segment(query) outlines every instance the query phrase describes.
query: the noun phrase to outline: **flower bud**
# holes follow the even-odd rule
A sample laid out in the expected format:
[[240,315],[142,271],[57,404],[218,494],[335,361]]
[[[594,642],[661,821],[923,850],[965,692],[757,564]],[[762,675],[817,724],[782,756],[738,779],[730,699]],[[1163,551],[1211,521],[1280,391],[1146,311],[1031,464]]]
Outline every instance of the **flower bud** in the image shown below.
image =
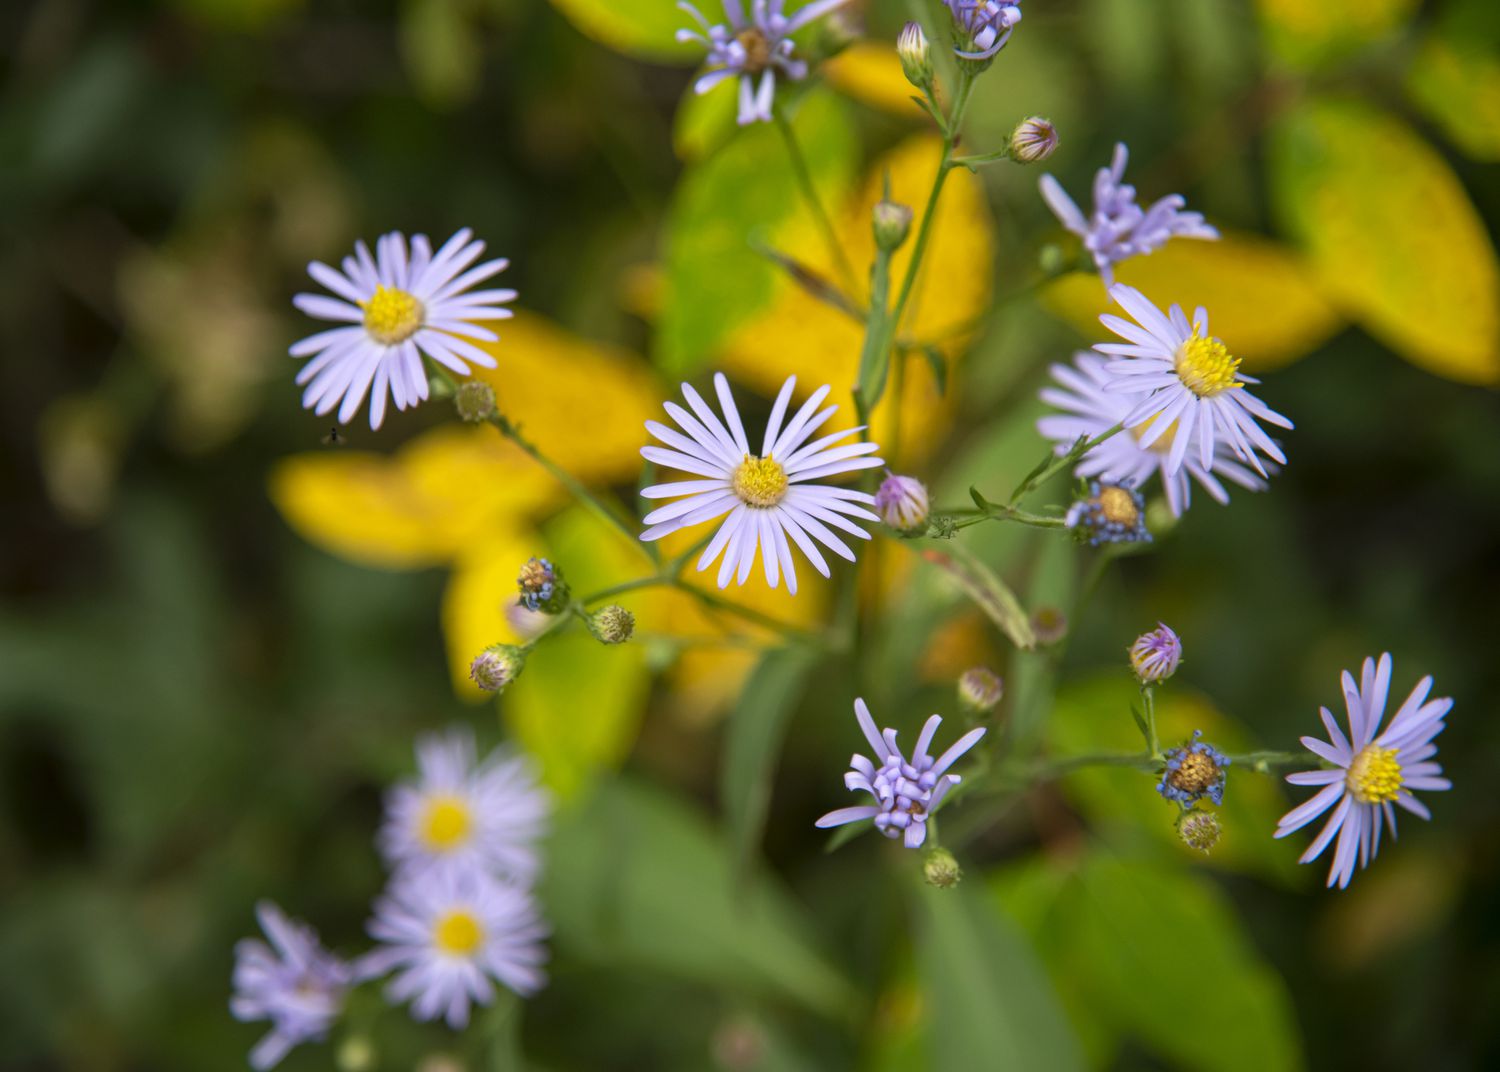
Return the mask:
[[1038,642],[1045,645],[1058,644],[1068,633],[1068,621],[1066,615],[1058,608],[1051,606],[1042,606],[1034,612],[1031,619],[1032,630]]
[[1022,121],[1013,131],[1009,143],[1009,150],[1012,159],[1019,163],[1028,164],[1044,160],[1052,154],[1058,146],[1059,138],[1056,129],[1051,122],[1041,117],[1033,116]]
[[902,204],[883,199],[875,205],[872,216],[873,228],[876,245],[882,251],[889,253],[900,247],[906,239],[910,229],[913,213],[910,207]]
[[1176,823],[1176,829],[1181,840],[1189,847],[1207,854],[1211,851],[1220,839],[1222,832],[1221,822],[1213,812],[1191,809],[1180,813]]
[[1180,639],[1171,628],[1159,622],[1157,628],[1138,637],[1129,650],[1130,663],[1139,681],[1144,685],[1154,685],[1169,679],[1175,672],[1181,660],[1182,648]]
[[463,383],[458,389],[455,396],[455,406],[460,417],[466,422],[475,423],[485,422],[496,413],[496,397],[493,388],[486,382],[471,379]]
[[1003,681],[997,674],[985,667],[975,667],[963,672],[958,681],[958,694],[961,705],[970,710],[980,713],[991,711],[999,704],[1004,692]]
[[369,1037],[362,1034],[353,1034],[344,1039],[336,1053],[335,1064],[339,1072],[369,1072],[376,1067],[376,1051]]
[[518,677],[524,668],[525,656],[524,650],[513,645],[499,643],[486,648],[471,662],[470,677],[479,688],[488,692],[499,692]]
[[914,21],[907,21],[898,36],[896,47],[903,71],[908,81],[914,86],[928,92],[933,82],[934,72],[928,40],[920,24]]
[[928,851],[923,861],[923,877],[927,884],[940,889],[952,888],[958,884],[962,876],[961,868],[952,853],[942,848],[935,848]]
[[927,490],[921,482],[912,477],[888,474],[877,490],[875,497],[876,511],[887,525],[905,534],[918,534],[926,528],[929,516],[929,498]]
[[556,615],[566,608],[569,598],[569,589],[560,572],[548,559],[532,557],[521,568],[518,575],[519,602],[529,610]]
[[635,620],[633,615],[623,607],[612,603],[589,617],[588,626],[592,635],[602,643],[609,645],[623,643],[629,640],[633,634]]

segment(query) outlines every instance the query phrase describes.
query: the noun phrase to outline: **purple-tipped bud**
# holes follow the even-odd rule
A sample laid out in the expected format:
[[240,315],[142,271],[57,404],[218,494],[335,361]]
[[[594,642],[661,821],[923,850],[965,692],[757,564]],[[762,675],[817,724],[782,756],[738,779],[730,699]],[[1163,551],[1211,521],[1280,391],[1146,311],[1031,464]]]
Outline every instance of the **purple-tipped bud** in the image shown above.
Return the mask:
[[928,40],[920,24],[914,21],[907,21],[898,37],[896,47],[905,76],[912,85],[925,91],[930,90],[934,75]]
[[927,489],[921,482],[912,477],[897,475],[888,475],[876,491],[875,504],[877,512],[885,523],[898,531],[909,534],[918,534],[926,528],[930,511]]
[[973,711],[982,713],[992,710],[998,705],[1004,694],[1003,680],[992,671],[984,667],[974,667],[964,672],[960,677],[958,683],[958,692],[960,701],[963,706]]
[[524,667],[525,654],[521,648],[506,644],[494,644],[482,651],[471,663],[470,677],[479,688],[488,692],[499,692],[518,677]]
[[1158,623],[1158,627],[1138,637],[1129,650],[1131,665],[1139,681],[1145,685],[1153,685],[1169,679],[1175,672],[1182,658],[1182,647],[1180,639],[1174,631],[1163,623]]
[[1022,121],[1013,131],[1009,144],[1011,158],[1019,163],[1028,164],[1045,160],[1054,152],[1059,143],[1059,137],[1053,124],[1045,118],[1034,116]]

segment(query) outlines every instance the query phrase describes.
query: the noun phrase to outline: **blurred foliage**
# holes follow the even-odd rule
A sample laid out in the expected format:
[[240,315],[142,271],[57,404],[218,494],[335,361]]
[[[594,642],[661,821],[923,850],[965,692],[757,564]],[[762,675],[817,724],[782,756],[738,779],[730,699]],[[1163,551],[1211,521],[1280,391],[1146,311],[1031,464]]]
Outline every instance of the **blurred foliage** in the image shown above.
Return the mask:
[[[287,1070],[325,1068],[346,1042],[367,1042],[389,1067],[779,1069],[983,1067],[1493,1067],[1500,1057],[1490,1010],[1500,1001],[1500,810],[1486,789],[1500,737],[1485,707],[1500,685],[1489,649],[1500,558],[1500,281],[1493,238],[1500,215],[1500,15],[1491,0],[1061,0],[1035,4],[973,99],[964,144],[985,151],[1031,113],[1057,122],[1063,145],[1045,166],[1077,195],[1123,139],[1142,202],[1179,190],[1226,233],[1221,243],[1178,242],[1120,272],[1158,301],[1197,304],[1297,426],[1272,489],[1159,526],[1153,552],[1111,562],[1014,525],[976,525],[962,543],[1025,611],[1056,607],[1070,623],[1064,642],[1018,651],[942,566],[884,537],[862,548],[861,587],[806,575],[795,599],[752,578],[735,603],[821,635],[855,614],[857,649],[786,654],[772,632],[669,589],[630,591],[637,640],[607,649],[576,632],[544,644],[494,712],[466,680],[473,652],[537,628],[513,607],[516,566],[551,554],[582,592],[638,578],[652,562],[491,429],[459,427],[438,399],[372,433],[302,413],[285,347],[308,329],[287,299],[308,286],[304,266],[393,227],[442,236],[468,225],[505,256],[522,299],[484,376],[526,436],[592,488],[635,511],[642,427],[679,380],[728,371],[759,420],[784,376],[848,397],[862,327],[790,277],[785,262],[861,301],[873,245],[868,215],[884,184],[921,214],[937,151],[889,47],[902,20],[938,5],[856,0],[845,14],[869,33],[781,98],[855,276],[847,280],[802,200],[777,128],[737,129],[732,87],[693,96],[695,51],[672,38],[687,19],[669,0],[175,0],[127,5],[25,0],[5,8],[0,134],[0,354],[5,518],[0,580],[0,1068],[93,1070],[238,1068],[260,1029],[227,1016],[232,946],[268,896],[352,953],[382,875],[372,844],[383,786],[409,770],[413,734],[460,719],[526,746],[563,797],[542,895],[555,930],[553,985],[523,1008],[500,1006],[465,1037],[362,1003],[330,1046],[297,1051]],[[1399,690],[1427,671],[1457,703],[1441,756],[1456,785],[1340,897],[1269,831],[1289,798],[1275,781],[1232,767],[1220,846],[1206,859],[1177,842],[1168,806],[1139,772],[1089,769],[1009,798],[973,794],[941,817],[968,876],[955,892],[921,887],[915,857],[868,835],[834,850],[811,820],[841,803],[857,694],[908,738],[930,710],[953,713],[955,674],[984,661],[1007,679],[993,734],[1056,756],[1133,744],[1124,647],[1159,618],[1183,634],[1188,655],[1158,710],[1166,743],[1200,728],[1221,748],[1290,747],[1337,698],[1337,670],[1389,648]],[[1091,276],[1041,283],[1044,246],[1073,250],[1034,192],[1037,170],[999,167],[949,177],[887,401],[872,419],[889,465],[924,478],[943,508],[966,507],[970,485],[1001,498],[1044,452],[1033,428],[1045,365],[1098,340],[1105,295]],[[693,547],[689,533],[662,543],[666,559]]]

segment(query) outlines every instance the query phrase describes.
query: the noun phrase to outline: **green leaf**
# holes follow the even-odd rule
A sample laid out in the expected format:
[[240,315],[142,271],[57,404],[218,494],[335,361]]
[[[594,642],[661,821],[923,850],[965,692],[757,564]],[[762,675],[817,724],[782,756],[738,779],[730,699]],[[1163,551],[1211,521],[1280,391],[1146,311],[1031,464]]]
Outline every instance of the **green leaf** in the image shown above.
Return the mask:
[[781,997],[835,1018],[849,1013],[854,997],[850,984],[813,948],[808,929],[785,892],[763,877],[741,882],[733,876],[729,853],[701,817],[675,799],[622,778],[601,783],[588,802],[561,815],[551,840],[543,896],[559,942],[576,958],[594,964],[658,971],[706,985],[726,987],[742,994]]
[[738,107],[738,80],[725,78],[704,94],[697,94],[690,84],[678,106],[673,122],[673,145],[679,159],[688,163],[708,156],[732,138],[737,128],[736,119]]
[[469,0],[421,0],[403,7],[399,28],[402,53],[413,82],[422,100],[435,105],[451,105],[471,99],[478,87],[482,54],[481,39],[474,24],[474,9]]
[[1437,26],[1421,47],[1407,72],[1406,87],[1414,103],[1439,125],[1450,140],[1474,160],[1500,161],[1500,19],[1496,19],[1493,0],[1456,0],[1442,7]]
[[930,367],[939,395],[945,395],[948,379],[948,368],[946,360],[941,350],[936,347],[930,346],[923,348],[922,352]]
[[1034,953],[1001,907],[971,883],[947,890],[914,885],[918,906],[917,963],[931,1006],[929,1061],[932,1068],[1047,1069],[1051,1072],[1084,1067],[1077,1040]]
[[[579,30],[587,36],[613,49],[640,59],[668,62],[695,63],[703,58],[704,48],[695,42],[680,42],[675,39],[676,30],[691,27],[698,30],[697,22],[678,8],[673,0],[552,0],[553,5]],[[711,3],[705,13],[711,19],[714,14]]]
[[787,723],[796,708],[813,661],[807,652],[784,647],[766,654],[752,675],[753,687],[745,688],[729,719],[720,778],[721,797],[732,855],[738,873],[743,875],[759,844]]
[[[687,375],[712,358],[717,347],[738,327],[765,310],[776,292],[778,268],[756,252],[755,243],[778,246],[777,233],[798,225],[806,210],[781,136],[772,124],[762,123],[743,129],[716,153],[689,166],[677,187],[667,221],[664,257],[667,297],[655,339],[655,362],[671,375]],[[839,205],[849,184],[858,146],[843,102],[829,92],[813,91],[804,97],[791,123],[825,207]]]

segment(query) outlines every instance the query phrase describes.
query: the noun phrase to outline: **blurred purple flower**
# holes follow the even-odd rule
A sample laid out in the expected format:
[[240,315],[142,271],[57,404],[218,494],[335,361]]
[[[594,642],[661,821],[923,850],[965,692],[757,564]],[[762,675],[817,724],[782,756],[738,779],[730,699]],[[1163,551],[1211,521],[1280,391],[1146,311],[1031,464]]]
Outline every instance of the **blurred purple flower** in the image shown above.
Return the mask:
[[1007,43],[1015,25],[1021,21],[1020,0],[944,0],[956,26],[965,39],[963,46],[954,48],[955,55],[965,59],[980,61],[992,59]]
[[346,992],[352,978],[351,967],[323,949],[313,928],[289,918],[274,904],[264,900],[257,905],[257,918],[271,945],[258,939],[244,939],[235,946],[234,991],[230,1004],[232,1015],[240,1021],[270,1020],[273,1029],[250,1050],[250,1065],[259,1071],[275,1067],[297,1044],[323,1039],[343,1009]]

